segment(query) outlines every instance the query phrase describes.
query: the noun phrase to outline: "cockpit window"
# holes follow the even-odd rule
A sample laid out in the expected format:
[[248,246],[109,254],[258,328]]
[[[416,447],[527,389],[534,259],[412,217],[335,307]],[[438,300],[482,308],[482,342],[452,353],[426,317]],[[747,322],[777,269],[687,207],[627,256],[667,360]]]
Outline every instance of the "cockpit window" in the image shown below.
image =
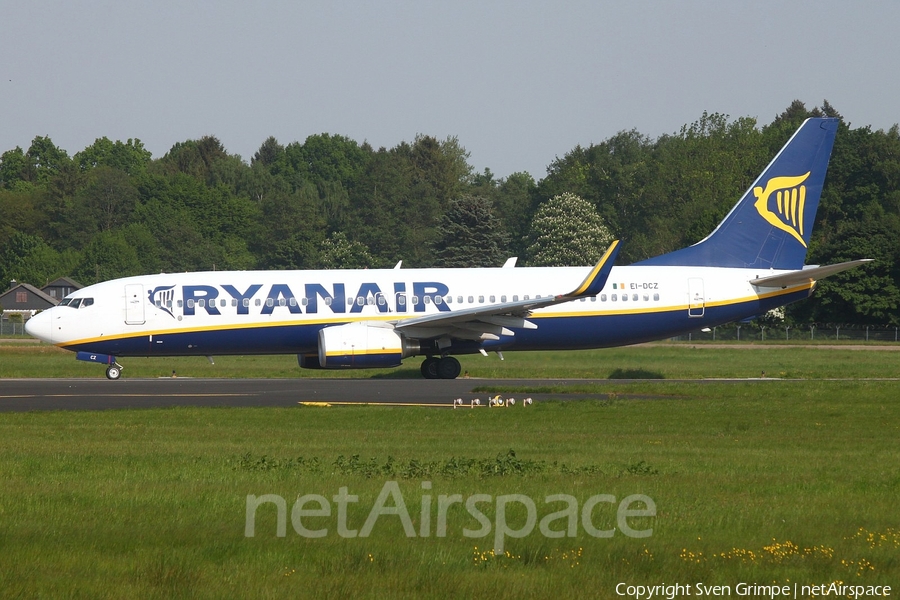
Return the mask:
[[95,299],[91,298],[65,298],[60,302],[58,306],[66,306],[77,309],[80,308],[85,308],[93,305]]

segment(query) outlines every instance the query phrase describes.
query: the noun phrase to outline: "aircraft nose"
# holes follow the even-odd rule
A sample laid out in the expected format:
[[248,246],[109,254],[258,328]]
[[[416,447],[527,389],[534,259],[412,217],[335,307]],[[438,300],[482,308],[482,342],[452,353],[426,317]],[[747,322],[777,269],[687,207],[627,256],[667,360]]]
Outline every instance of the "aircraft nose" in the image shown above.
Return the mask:
[[52,343],[52,318],[51,313],[53,309],[49,309],[37,314],[28,320],[25,324],[25,330],[28,334],[45,342]]

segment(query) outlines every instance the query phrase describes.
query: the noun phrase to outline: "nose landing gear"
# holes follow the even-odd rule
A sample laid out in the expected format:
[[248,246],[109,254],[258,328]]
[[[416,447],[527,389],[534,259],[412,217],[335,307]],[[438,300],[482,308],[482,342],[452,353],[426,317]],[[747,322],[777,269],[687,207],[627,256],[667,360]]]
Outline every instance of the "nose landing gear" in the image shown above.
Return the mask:
[[106,377],[111,380],[116,380],[120,378],[123,367],[117,362],[115,357],[111,355],[101,354],[80,351],[76,353],[76,359],[89,362],[104,364],[108,365],[106,372]]

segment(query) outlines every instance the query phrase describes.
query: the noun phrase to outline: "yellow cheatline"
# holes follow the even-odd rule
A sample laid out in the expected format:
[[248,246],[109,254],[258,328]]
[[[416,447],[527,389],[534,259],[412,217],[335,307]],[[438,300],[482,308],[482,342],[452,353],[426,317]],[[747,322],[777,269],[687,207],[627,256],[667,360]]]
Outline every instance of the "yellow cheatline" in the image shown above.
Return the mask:
[[613,250],[618,246],[620,240],[614,240],[605,253],[582,283],[571,295],[577,296],[583,294],[589,286],[597,274],[604,266]]

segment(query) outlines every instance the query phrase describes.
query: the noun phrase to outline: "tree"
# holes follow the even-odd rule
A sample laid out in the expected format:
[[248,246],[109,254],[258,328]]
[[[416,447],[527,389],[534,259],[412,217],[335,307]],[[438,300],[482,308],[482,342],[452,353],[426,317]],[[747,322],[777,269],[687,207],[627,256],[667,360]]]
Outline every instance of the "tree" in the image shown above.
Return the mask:
[[261,224],[258,238],[255,244],[262,267],[276,269],[301,269],[314,268],[319,262],[319,252],[325,237],[325,222],[318,208],[318,192],[312,184],[307,184],[295,192],[289,194],[279,191],[268,195],[261,203]]
[[495,215],[492,202],[481,196],[464,196],[451,201],[441,220],[438,230],[438,237],[435,247],[436,265],[443,267],[483,267],[500,266],[504,260],[509,238],[500,221]]
[[128,276],[142,274],[143,270],[136,247],[128,241],[122,231],[104,231],[97,234],[85,248],[82,258],[75,270],[74,274],[75,278],[87,284]]
[[28,165],[28,160],[23,150],[18,145],[15,149],[4,152],[0,157],[0,189],[4,188],[15,189],[19,186],[27,183]]
[[613,236],[591,204],[573,193],[565,193],[553,197],[539,207],[531,223],[527,253],[529,266],[568,266],[591,265],[597,262],[612,241]]
[[32,142],[26,155],[28,161],[27,168],[28,180],[41,185],[45,184],[62,169],[63,165],[70,162],[68,155],[65,150],[58,148],[48,136],[36,136]]
[[524,256],[526,246],[528,227],[537,206],[536,185],[534,179],[527,173],[521,172],[512,174],[505,179],[500,181],[491,194],[496,215],[502,222],[509,237],[509,245],[507,253],[513,255]]
[[151,160],[152,154],[147,150],[139,139],[129,139],[124,143],[118,140],[113,142],[104,136],[95,140],[94,144],[75,154],[74,160],[83,172],[101,166],[113,167],[130,175],[142,173]]
[[12,279],[38,286],[43,286],[52,278],[62,275],[65,264],[60,254],[53,249],[38,237],[21,232],[15,232],[0,248],[0,280],[3,290]]
[[372,265],[373,259],[365,245],[357,241],[350,241],[344,232],[336,232],[323,241],[319,255],[319,268],[326,269],[358,269],[367,268]]

